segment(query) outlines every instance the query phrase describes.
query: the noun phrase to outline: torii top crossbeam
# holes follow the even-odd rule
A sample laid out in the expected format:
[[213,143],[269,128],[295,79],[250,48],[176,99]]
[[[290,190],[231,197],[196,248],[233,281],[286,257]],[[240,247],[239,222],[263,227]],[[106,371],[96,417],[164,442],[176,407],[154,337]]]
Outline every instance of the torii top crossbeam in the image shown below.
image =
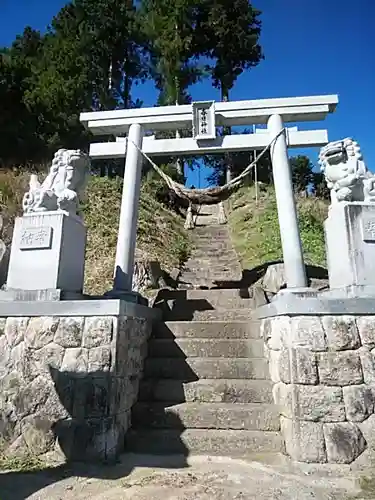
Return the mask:
[[[244,126],[252,124],[265,124],[271,115],[278,114],[282,116],[284,122],[315,121],[323,120],[329,113],[334,111],[338,102],[338,95],[329,95],[325,96],[315,96],[284,98],[279,98],[225,102],[215,102],[215,116],[217,125],[238,126]],[[192,126],[192,118],[193,104],[187,105],[153,107],[122,110],[92,112],[82,113],[80,117],[81,122],[96,135],[113,135],[117,136],[127,132],[132,123],[137,123],[143,126],[145,130],[175,130]]]
[[[130,126],[135,123],[141,125],[145,131],[193,129],[193,137],[180,139],[156,139],[147,136],[143,140],[142,149],[146,154],[154,156],[169,154],[185,155],[215,153],[229,151],[242,151],[262,149],[270,142],[267,134],[239,134],[216,138],[215,127],[223,125],[233,126],[238,125],[265,124],[272,115],[282,115],[283,122],[318,121],[325,119],[326,115],[335,110],[338,100],[337,95],[317,96],[222,102],[209,101],[193,103],[189,105],[154,107],[134,109],[81,113],[80,121],[95,135],[109,135],[120,136],[128,132]],[[327,130],[296,131],[292,129],[287,135],[288,147],[308,147],[325,145],[328,141]],[[126,155],[126,142],[118,142],[93,143],[90,148],[90,156],[94,158],[120,158]],[[205,114],[204,130],[202,134],[201,112]]]

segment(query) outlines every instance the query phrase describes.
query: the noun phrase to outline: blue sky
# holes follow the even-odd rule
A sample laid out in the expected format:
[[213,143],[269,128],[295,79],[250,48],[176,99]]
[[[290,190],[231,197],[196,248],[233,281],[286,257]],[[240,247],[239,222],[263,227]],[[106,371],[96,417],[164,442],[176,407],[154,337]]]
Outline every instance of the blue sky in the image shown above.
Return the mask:
[[[336,112],[328,117],[325,122],[300,124],[300,129],[327,128],[330,141],[350,136],[359,141],[368,167],[375,172],[375,0],[360,0],[356,2],[337,0],[254,0],[254,5],[262,11],[263,27],[261,41],[265,56],[260,65],[240,77],[231,93],[231,100],[330,94],[338,94],[340,100]],[[53,16],[66,2],[62,0],[0,0],[0,45],[9,45],[16,35],[28,24],[37,29],[43,30]],[[195,86],[191,89],[193,100],[219,99],[218,91],[212,88],[209,81]],[[154,105],[156,95],[151,83],[137,89],[137,96],[143,100],[145,105]],[[318,151],[314,149],[304,150],[291,150],[291,154],[305,153],[309,155],[312,161],[316,163]],[[197,185],[197,173],[189,173],[188,182]]]

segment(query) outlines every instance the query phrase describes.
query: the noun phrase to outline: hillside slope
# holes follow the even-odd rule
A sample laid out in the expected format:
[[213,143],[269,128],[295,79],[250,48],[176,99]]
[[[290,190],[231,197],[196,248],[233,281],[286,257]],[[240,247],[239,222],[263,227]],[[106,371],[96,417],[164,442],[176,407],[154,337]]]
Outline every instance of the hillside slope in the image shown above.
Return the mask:
[[[85,293],[92,294],[101,294],[111,288],[116,248],[122,186],[122,180],[96,177],[92,176],[90,180],[87,192],[87,199],[83,207],[84,217],[88,230],[85,278]],[[175,267],[179,267],[188,257],[190,246],[189,234],[183,229],[184,219],[166,208],[155,199],[152,188],[145,182],[142,187],[137,238],[137,254],[145,259],[157,259],[161,264],[163,269],[167,271]],[[0,171],[0,210],[4,220],[3,239],[10,246],[15,215],[21,215],[22,197],[27,188],[29,177],[28,173],[5,171]]]
[[[240,189],[230,200],[229,223],[234,244],[242,265],[242,269],[251,269],[262,264],[277,260],[282,260],[282,253],[275,195],[273,187],[267,187],[259,191],[258,205],[256,205],[254,186]],[[297,198],[298,215],[305,260],[307,264],[325,267],[326,265],[323,222],[327,215],[328,205],[326,201],[312,197],[308,198]]]

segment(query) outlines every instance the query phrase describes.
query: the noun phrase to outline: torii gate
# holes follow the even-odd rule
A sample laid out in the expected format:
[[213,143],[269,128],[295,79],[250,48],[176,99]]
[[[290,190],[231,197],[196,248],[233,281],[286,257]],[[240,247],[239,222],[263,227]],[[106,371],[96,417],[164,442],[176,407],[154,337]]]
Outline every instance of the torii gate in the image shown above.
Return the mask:
[[[151,156],[170,155],[182,156],[226,152],[260,150],[264,148],[278,135],[271,148],[271,156],[287,288],[296,289],[307,287],[307,283],[294,196],[291,171],[288,158],[288,147],[307,147],[322,146],[328,143],[327,130],[298,131],[295,127],[283,131],[285,122],[317,121],[324,120],[328,113],[335,111],[338,101],[338,95],[328,95],[225,102],[204,101],[186,105],[81,113],[80,120],[93,134],[120,136],[127,132],[128,140],[118,137],[116,142],[94,143],[90,145],[90,157],[95,158],[126,158],[116,256],[114,292],[131,292],[134,261],[141,176],[142,155],[140,150]],[[252,125],[267,124],[267,132],[258,134],[244,134],[216,137],[216,126]],[[192,128],[192,138],[158,139],[143,136],[146,131],[187,129]]]

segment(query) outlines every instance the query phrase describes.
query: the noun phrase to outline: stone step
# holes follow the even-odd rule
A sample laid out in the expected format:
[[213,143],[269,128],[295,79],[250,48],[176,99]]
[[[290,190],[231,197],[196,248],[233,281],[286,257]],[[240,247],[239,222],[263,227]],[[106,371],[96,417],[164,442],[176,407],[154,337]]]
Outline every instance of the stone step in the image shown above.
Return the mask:
[[201,263],[194,266],[190,266],[183,274],[193,275],[197,278],[210,278],[221,279],[228,278],[232,279],[233,275],[235,278],[239,272],[239,268],[231,266],[227,264],[220,266],[215,266],[211,264],[205,265]]
[[220,245],[213,248],[212,245],[206,245],[206,248],[201,246],[195,248],[191,253],[191,259],[198,259],[200,258],[205,259],[209,259],[214,260],[218,258],[218,256],[222,259],[227,257],[231,260],[235,261],[239,257],[231,245],[223,244],[220,243]]
[[[212,277],[212,276],[220,278],[221,276],[225,277],[229,274],[232,275],[232,274],[236,275],[240,272],[240,268],[236,266],[231,266],[227,263],[223,265],[218,266],[211,264],[202,265],[202,263],[197,263],[199,264],[189,266],[184,270],[182,274],[186,275],[193,274],[196,278]],[[242,275],[242,272],[239,274]]]
[[230,284],[240,282],[241,278],[240,274],[231,273],[225,274],[221,273],[217,275],[208,275],[203,276],[189,272],[190,273],[184,273],[180,276],[178,281],[180,285],[184,284],[189,284],[194,285],[195,289],[199,289],[199,287],[207,288],[209,289],[219,284],[224,286]]
[[229,322],[221,321],[172,321],[155,323],[153,334],[154,338],[196,338],[207,339],[235,339],[260,338],[260,321],[253,319],[250,321],[233,321]]
[[125,452],[132,452],[158,455],[169,454],[178,454],[187,455],[191,453],[196,454],[205,454],[238,457],[250,455],[253,453],[270,453],[283,451],[283,444],[281,436],[278,432],[272,431],[221,430],[197,429],[187,429],[182,432],[178,429],[163,429],[139,430],[130,430],[127,434],[125,440]]
[[236,263],[226,261],[222,263],[215,262],[215,263],[208,262],[206,263],[200,261],[198,262],[193,262],[184,268],[184,273],[192,273],[196,274],[200,276],[208,276],[225,274],[234,272],[238,272],[240,268]]
[[167,312],[164,318],[167,321],[226,321],[230,322],[234,320],[241,321],[250,321],[253,310],[249,308],[235,309],[214,309],[196,310],[180,307]]
[[132,416],[133,428],[147,428],[210,429],[219,429],[276,431],[280,431],[280,420],[276,405],[258,404],[218,403],[184,403],[166,406],[166,403],[158,403],[142,402],[135,405],[132,410]]
[[178,357],[176,358],[197,357],[245,358],[247,357],[256,358],[264,356],[264,343],[262,339],[253,339],[249,340],[235,339],[151,339],[148,344],[148,356],[152,357],[167,358]]
[[147,358],[145,361],[144,373],[146,378],[173,378],[189,382],[195,381],[201,379],[262,379],[264,380],[269,378],[268,364],[264,358],[202,358],[194,357],[192,358]]
[[170,379],[143,379],[140,384],[139,397],[140,401],[159,401],[180,403],[185,402],[197,402],[218,403],[222,402],[235,403],[264,403],[273,404],[273,399],[272,390],[273,384],[270,380],[218,379],[203,379],[193,382],[186,383],[182,380]]
[[182,293],[180,298],[177,292],[176,299],[177,300],[183,299],[185,295],[185,300],[192,301],[205,300],[211,304],[215,308],[219,307],[232,308],[239,308],[248,304],[252,297],[252,289],[237,289],[233,288],[231,289],[222,289],[200,290],[189,290],[185,293]]
[[197,289],[185,290],[179,290],[171,291],[166,299],[172,308],[176,308],[180,307],[185,310],[198,309],[202,310],[207,309],[214,309],[219,308],[232,309],[251,308],[253,305],[253,293],[251,289],[240,290],[232,288],[234,289],[221,289],[201,290]]

